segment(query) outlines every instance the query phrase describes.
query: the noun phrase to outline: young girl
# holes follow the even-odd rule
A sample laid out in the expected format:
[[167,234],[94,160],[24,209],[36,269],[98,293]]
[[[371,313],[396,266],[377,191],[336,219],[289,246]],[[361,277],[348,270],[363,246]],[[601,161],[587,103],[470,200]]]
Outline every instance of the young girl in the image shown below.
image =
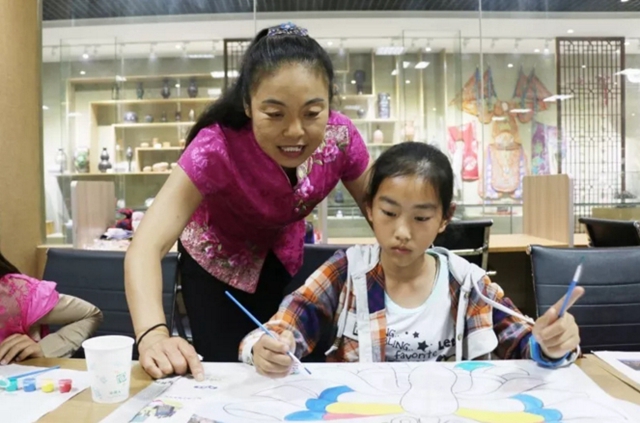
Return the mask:
[[[447,157],[436,148],[420,143],[403,143],[388,149],[373,165],[366,207],[378,244],[370,246],[357,246],[338,253],[313,274],[302,287],[284,299],[277,314],[267,324],[268,328],[280,334],[279,342],[254,330],[240,345],[240,360],[254,364],[260,373],[275,377],[288,374],[292,361],[286,353],[290,348],[299,358],[309,354],[318,343],[323,327],[333,326],[333,345],[327,353],[328,360],[342,362],[467,360],[483,358],[493,355],[505,359],[530,358],[545,366],[554,367],[570,362],[577,356],[579,340],[578,327],[570,313],[557,318],[560,302],[534,323],[520,313],[497,285],[491,282],[482,269],[442,248],[430,248],[438,233],[444,231],[454,211],[452,201],[453,173]],[[570,305],[585,291],[575,289]]]
[[[102,314],[99,309],[83,300],[70,296],[57,293],[53,282],[41,281],[24,275],[0,253],[0,364],[4,365],[14,361],[19,362],[28,358],[45,357],[69,357],[81,346],[82,342],[94,333],[102,321]],[[48,325],[57,325],[62,326],[57,332],[48,334]]]
[[[126,294],[137,338],[141,365],[153,378],[174,373],[182,374],[189,368],[197,379],[203,375],[196,351],[207,361],[236,361],[238,343],[252,328],[252,322],[223,295],[227,289],[259,319],[266,320],[276,312],[284,296],[284,289],[302,265],[305,218],[341,180],[359,205],[363,202],[369,157],[365,144],[352,122],[346,117],[331,110],[335,73],[328,53],[302,29],[290,23],[260,31],[246,51],[237,81],[198,120],[190,132],[185,151],[138,228],[126,258]],[[179,237],[181,257],[180,269],[184,300],[191,327],[195,349],[186,341],[177,337],[171,338],[167,329],[161,299],[161,259]]]

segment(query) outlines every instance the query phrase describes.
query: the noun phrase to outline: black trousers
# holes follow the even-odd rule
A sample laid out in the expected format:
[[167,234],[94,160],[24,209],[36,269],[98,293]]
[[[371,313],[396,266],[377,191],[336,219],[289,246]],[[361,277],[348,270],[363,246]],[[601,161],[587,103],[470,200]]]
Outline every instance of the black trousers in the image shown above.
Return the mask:
[[255,294],[250,294],[234,288],[214,277],[201,267],[184,249],[180,248],[180,265],[182,292],[196,351],[203,356],[205,361],[214,362],[237,362],[239,345],[244,336],[258,327],[224,294],[227,290],[261,322],[267,322],[275,313],[284,296],[284,289],[291,281],[291,276],[273,252],[269,252],[263,265]]

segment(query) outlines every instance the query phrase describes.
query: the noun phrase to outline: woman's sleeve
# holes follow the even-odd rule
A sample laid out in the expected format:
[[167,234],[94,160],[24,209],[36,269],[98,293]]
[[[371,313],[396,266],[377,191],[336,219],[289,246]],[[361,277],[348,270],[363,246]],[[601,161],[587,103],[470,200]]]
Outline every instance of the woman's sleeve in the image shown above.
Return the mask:
[[348,122],[349,143],[345,151],[346,153],[346,158],[341,176],[341,180],[346,182],[355,180],[363,174],[369,165],[370,157],[365,143],[358,130],[352,122]]
[[50,334],[39,341],[42,350],[45,357],[52,357],[57,358],[70,357],[81,346],[82,342],[94,334],[103,320],[103,316],[100,310],[92,304],[78,298],[67,295],[61,294],[57,306],[36,323],[39,325],[61,325],[62,327],[56,332]]
[[220,182],[225,180],[226,169],[225,162],[228,157],[225,149],[224,134],[219,127],[212,127],[208,128],[203,128],[182,153],[180,158],[178,164],[186,174],[203,196],[205,196],[215,193],[219,186]]

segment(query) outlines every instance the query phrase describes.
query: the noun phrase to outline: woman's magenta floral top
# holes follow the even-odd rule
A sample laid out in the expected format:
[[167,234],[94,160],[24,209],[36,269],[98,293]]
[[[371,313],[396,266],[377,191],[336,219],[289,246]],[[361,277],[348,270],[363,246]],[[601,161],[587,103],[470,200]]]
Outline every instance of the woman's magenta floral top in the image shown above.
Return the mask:
[[259,147],[250,126],[241,130],[234,130],[216,125],[201,130],[182,155],[178,163],[203,195],[203,200],[181,235],[181,242],[189,254],[210,274],[236,288],[251,293],[255,291],[263,263],[269,250],[273,251],[291,275],[295,275],[302,263],[305,227],[303,219],[327,196],[340,180],[351,181],[361,176],[368,166],[369,155],[364,142],[352,122],[346,116],[332,112],[329,118],[324,141],[305,163],[297,168],[297,185],[293,188],[282,168]]

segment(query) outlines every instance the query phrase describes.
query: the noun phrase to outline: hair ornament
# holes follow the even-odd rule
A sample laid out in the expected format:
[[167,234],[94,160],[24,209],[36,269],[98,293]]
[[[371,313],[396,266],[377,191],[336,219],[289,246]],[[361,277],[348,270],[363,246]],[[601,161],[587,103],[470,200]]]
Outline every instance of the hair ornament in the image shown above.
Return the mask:
[[269,28],[267,36],[272,37],[272,36],[291,35],[304,37],[308,36],[308,30],[300,27],[290,22],[288,22]]

